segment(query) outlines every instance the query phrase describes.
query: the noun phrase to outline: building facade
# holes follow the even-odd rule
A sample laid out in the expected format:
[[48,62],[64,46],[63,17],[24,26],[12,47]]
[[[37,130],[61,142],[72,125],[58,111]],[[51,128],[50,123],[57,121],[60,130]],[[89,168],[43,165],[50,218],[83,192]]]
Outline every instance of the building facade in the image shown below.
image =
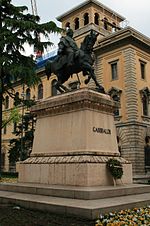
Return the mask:
[[[74,32],[74,38],[79,46],[83,39],[90,31],[92,29],[99,33],[98,39],[94,49],[95,57],[95,71],[97,79],[105,88],[106,92],[116,101],[120,104],[120,108],[115,110],[114,115],[117,132],[118,147],[122,156],[123,157],[131,161],[133,165],[133,175],[135,179],[148,173],[150,165],[150,150],[149,146],[150,132],[150,80],[149,76],[150,66],[150,39],[134,29],[130,27],[123,27],[120,25],[124,23],[125,18],[106,6],[95,0],[86,0],[81,4],[56,18],[62,23],[62,28],[67,29],[69,26]],[[43,64],[39,64],[37,72],[42,79],[42,83],[34,89],[30,90],[26,86],[25,93],[38,100],[52,96],[57,94],[54,84],[56,78],[55,74],[51,76],[49,82],[47,79],[44,70],[44,66],[45,60],[43,60]],[[3,149],[5,165],[5,171],[9,169],[6,165],[9,165],[6,156],[7,156],[8,144],[10,137],[12,137],[13,125],[8,129],[10,130],[3,135]],[[70,84],[78,78],[74,74],[72,78],[68,80],[66,85]],[[22,90],[22,86],[16,86],[16,90],[21,96]],[[9,103],[5,111],[9,110],[13,105],[13,101],[7,101]],[[82,76],[81,81],[81,87],[84,87],[84,79]],[[89,87],[93,88],[94,84],[91,80]],[[49,57],[52,59],[52,55]]]

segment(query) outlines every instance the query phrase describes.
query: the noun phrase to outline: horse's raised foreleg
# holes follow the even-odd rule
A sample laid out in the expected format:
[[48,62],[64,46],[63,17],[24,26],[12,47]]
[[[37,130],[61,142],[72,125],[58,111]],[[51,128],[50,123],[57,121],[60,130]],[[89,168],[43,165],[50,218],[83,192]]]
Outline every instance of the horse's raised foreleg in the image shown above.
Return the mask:
[[88,84],[91,78],[92,78],[95,83],[96,87],[98,88],[99,92],[104,93],[105,93],[104,87],[99,84],[96,78],[93,67],[91,65],[87,64],[83,66],[85,67],[85,68],[88,72],[88,77],[85,81],[85,84]]

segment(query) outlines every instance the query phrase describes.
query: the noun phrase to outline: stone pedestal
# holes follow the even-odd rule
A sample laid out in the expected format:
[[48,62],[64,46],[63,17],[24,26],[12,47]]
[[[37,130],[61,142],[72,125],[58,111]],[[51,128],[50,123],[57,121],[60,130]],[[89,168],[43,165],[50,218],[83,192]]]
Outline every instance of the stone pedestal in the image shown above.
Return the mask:
[[37,121],[33,146],[31,157],[17,165],[19,173],[19,182],[23,182],[42,183],[60,185],[87,186],[109,185],[113,184],[113,180],[106,167],[106,163],[110,157],[114,157],[122,162],[124,170],[124,174],[122,178],[122,183],[132,183],[132,168],[131,164],[119,156],[116,135],[116,130],[113,117],[114,103],[108,95],[101,94],[95,91],[84,88],[79,90],[52,97],[42,101],[32,108],[32,111],[37,114]]

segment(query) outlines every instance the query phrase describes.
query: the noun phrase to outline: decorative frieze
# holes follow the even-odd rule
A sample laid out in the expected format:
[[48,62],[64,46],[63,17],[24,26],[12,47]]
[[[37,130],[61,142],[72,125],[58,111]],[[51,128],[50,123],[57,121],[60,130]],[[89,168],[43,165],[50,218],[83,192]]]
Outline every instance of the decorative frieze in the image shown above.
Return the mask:
[[[105,163],[111,158],[113,158],[110,156],[92,155],[73,155],[71,156],[41,156],[31,157],[27,159],[22,163],[25,164],[63,164],[82,163]],[[119,157],[113,157],[122,163],[129,163],[128,161],[123,158]]]
[[59,96],[53,97],[46,100],[41,101],[40,103],[32,107],[31,111],[35,113],[39,116],[44,116],[48,115],[50,116],[64,113],[69,112],[88,109],[97,110],[101,112],[107,112],[107,114],[113,114],[113,112],[115,108],[116,103],[113,102],[108,95],[102,94],[97,92],[93,90],[90,90],[86,88],[85,88],[72,92],[66,93]]

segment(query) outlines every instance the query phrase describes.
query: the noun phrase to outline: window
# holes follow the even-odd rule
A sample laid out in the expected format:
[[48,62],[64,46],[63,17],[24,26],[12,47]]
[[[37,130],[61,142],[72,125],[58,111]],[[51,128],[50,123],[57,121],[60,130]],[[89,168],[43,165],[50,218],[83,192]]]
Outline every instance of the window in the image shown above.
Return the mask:
[[30,89],[28,89],[30,88],[26,89],[26,100],[30,100],[31,93],[30,95]]
[[41,83],[38,87],[38,99],[42,99],[43,97],[43,85]]
[[4,170],[5,162],[5,153],[2,152],[1,155],[1,169]]
[[14,106],[17,106],[21,104],[21,100],[19,96],[19,92],[16,92],[14,99]]
[[108,19],[106,18],[103,19],[104,23],[104,29],[107,30],[108,30]]
[[146,87],[141,90],[140,91],[141,100],[142,104],[142,115],[145,116],[150,116],[149,108],[150,100],[150,91],[149,87]]
[[115,109],[114,112],[114,116],[120,116],[121,102],[121,96],[122,90],[118,89],[119,88],[112,87],[108,92],[108,93],[112,98],[115,102],[118,102],[118,104]]
[[94,20],[95,24],[98,25],[99,25],[99,14],[97,13],[95,13]]
[[143,107],[143,115],[148,116],[148,97],[145,95],[144,94],[142,99]]
[[5,109],[8,109],[9,107],[9,96],[6,96],[5,101]]
[[[120,97],[116,94],[112,96],[112,99],[117,102],[120,103]],[[119,116],[119,108],[116,108],[114,111],[114,116]]]
[[145,79],[145,69],[146,63],[141,61],[140,62],[141,75],[141,78],[144,79]]
[[13,127],[13,133],[16,133],[17,126],[17,122],[14,122]]
[[75,29],[76,31],[79,27],[79,18],[76,18],[74,21],[75,25]]
[[90,14],[86,13],[84,15],[84,25],[87,25],[89,22],[89,15]]
[[114,80],[118,79],[118,69],[117,65],[118,67],[117,62],[113,62],[109,64],[111,64],[111,72],[112,80]]
[[150,166],[150,137],[148,136],[146,136],[145,139],[144,156],[145,162],[145,167],[149,168]]
[[112,25],[112,32],[115,32],[117,30],[116,25],[117,24],[113,22]]
[[66,28],[70,28],[70,23],[68,21],[65,26]]
[[7,132],[7,127],[6,125],[3,129],[3,134],[6,134]]

